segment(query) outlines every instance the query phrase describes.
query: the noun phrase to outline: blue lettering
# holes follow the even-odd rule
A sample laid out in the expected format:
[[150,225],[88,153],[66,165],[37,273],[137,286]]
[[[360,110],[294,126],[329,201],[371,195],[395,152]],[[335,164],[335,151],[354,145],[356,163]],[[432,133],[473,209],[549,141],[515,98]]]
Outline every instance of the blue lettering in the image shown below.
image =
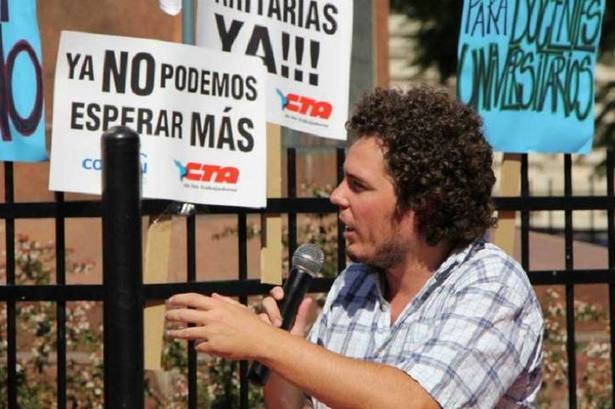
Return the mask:
[[[86,158],[82,162],[82,168],[89,170],[94,170],[98,171],[102,170],[102,163],[101,159]],[[147,160],[147,155],[142,153],[140,155],[141,159],[140,163],[141,169],[142,174],[146,174],[148,169]]]
[[140,157],[141,169],[142,174],[146,174],[148,165],[147,164],[147,155],[143,153],[140,153]]
[[84,169],[91,170],[96,170],[98,171],[102,169],[102,163],[100,159],[95,159],[87,158],[82,161],[82,166]]

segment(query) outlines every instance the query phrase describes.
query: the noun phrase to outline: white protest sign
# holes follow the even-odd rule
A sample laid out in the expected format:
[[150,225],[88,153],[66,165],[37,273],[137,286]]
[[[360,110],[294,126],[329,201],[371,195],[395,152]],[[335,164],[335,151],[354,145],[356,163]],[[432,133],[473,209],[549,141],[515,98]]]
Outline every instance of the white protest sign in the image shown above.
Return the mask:
[[198,0],[197,44],[218,50],[260,57],[267,69],[267,121],[323,137],[345,140],[347,135],[344,126],[348,115],[353,6],[353,0],[295,0],[291,1],[269,0],[247,1],[221,0]]
[[151,40],[71,32],[62,32],[56,70],[51,155],[50,190],[100,194],[101,187],[100,137],[105,130],[117,124],[133,128],[141,137],[141,154],[144,197],[159,198],[205,204],[262,207],[266,206],[266,139],[264,69],[258,58],[232,55],[187,45]]

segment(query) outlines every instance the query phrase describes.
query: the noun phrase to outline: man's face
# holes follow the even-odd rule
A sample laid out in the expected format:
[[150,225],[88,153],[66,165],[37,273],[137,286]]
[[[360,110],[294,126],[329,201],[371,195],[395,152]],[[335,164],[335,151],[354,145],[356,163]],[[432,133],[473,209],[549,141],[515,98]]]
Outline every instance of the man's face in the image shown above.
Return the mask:
[[385,167],[383,151],[377,139],[373,137],[364,137],[357,140],[350,148],[344,164],[344,179],[331,194],[330,199],[339,209],[341,222],[346,226],[344,236],[346,240],[348,256],[351,260],[368,264],[385,270],[399,265],[405,258],[414,234],[414,214],[411,210],[399,215],[396,211],[396,196],[393,182]]

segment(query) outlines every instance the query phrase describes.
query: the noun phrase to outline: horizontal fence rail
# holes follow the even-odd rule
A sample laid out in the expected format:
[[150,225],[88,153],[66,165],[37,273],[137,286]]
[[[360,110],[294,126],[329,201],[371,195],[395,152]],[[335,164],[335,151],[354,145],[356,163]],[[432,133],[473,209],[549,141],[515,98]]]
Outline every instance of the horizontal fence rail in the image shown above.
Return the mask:
[[[571,211],[594,210],[615,210],[615,202],[612,197],[604,196],[567,196],[559,197],[533,196],[531,197],[494,197],[494,202],[496,209],[504,211]],[[88,201],[20,203],[0,203],[0,219],[26,219],[53,218],[60,216],[67,218],[87,218],[102,217],[101,203],[97,201]],[[196,205],[195,209],[196,215],[254,214],[277,213],[289,214],[314,213],[335,213],[338,209],[325,198],[284,198],[282,199],[268,199],[266,208],[256,209],[222,206]],[[142,215],[158,215],[164,212],[171,202],[164,200],[142,200]]]

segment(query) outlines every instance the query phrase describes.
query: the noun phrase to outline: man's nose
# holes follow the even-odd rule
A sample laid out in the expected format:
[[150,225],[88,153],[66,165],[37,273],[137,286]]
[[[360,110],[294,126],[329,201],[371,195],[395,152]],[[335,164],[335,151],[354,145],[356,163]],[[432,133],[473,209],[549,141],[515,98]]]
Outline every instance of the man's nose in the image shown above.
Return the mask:
[[344,208],[348,206],[348,202],[344,190],[345,181],[343,180],[332,192],[330,195],[330,199],[331,203],[340,208]]

